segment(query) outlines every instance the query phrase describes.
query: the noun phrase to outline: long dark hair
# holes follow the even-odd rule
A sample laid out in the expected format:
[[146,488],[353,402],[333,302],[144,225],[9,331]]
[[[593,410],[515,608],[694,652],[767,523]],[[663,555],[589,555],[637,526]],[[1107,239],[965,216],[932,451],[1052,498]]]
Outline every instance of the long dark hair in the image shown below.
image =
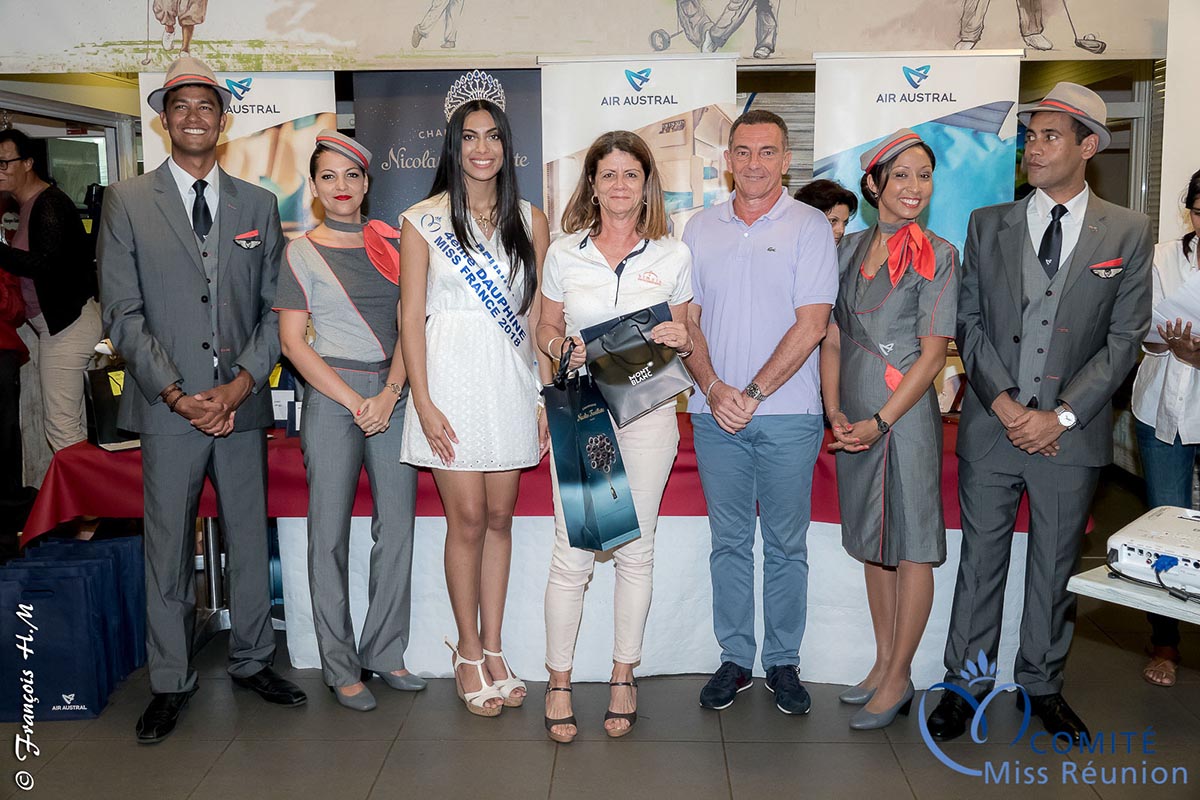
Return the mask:
[[[1196,203],[1200,197],[1200,169],[1191,175],[1185,196],[1185,205],[1189,212],[1196,207]],[[1189,257],[1195,244],[1197,234],[1194,229],[1182,237],[1182,246],[1185,257]]]
[[[470,214],[465,179],[462,168],[462,140],[466,117],[476,111],[485,111],[492,115],[503,149],[502,167],[496,177],[496,198],[497,224],[501,244],[512,266],[508,285],[517,291],[520,314],[527,314],[532,304],[536,289],[536,261],[531,232],[526,226],[521,215],[519,191],[515,169],[511,127],[505,113],[491,101],[473,100],[462,105],[453,113],[447,125],[438,167],[428,197],[448,193],[453,233],[465,247],[481,249],[469,227]],[[515,285],[520,274],[520,286]]]

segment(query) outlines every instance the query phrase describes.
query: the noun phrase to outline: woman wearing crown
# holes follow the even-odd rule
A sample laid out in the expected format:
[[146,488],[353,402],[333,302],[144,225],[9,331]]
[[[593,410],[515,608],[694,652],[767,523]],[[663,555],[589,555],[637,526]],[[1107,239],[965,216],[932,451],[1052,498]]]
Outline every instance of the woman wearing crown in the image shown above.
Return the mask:
[[541,266],[550,239],[545,215],[519,196],[503,89],[492,76],[475,70],[456,81],[446,98],[447,126],[439,165],[428,197],[404,212],[401,245],[401,341],[410,387],[401,460],[432,469],[446,514],[445,573],[458,633],[457,646],[451,644],[458,694],[472,714],[492,716],[523,703],[526,685],[512,673],[502,653],[501,634],[511,554],[511,526],[521,469],[537,464],[548,450],[549,438],[539,404],[541,383],[549,380],[548,363],[539,378],[530,338],[536,322]]

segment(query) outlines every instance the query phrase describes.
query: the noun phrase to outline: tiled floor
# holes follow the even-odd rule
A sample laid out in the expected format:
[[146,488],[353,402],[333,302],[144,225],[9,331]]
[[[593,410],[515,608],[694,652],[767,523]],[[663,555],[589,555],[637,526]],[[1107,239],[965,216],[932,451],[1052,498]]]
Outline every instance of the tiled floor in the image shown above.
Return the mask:
[[[998,702],[987,715],[992,728],[988,744],[959,741],[942,746],[947,757],[969,767],[1008,768],[1008,783],[958,774],[936,760],[922,740],[916,713],[884,731],[857,733],[847,729],[852,709],[837,703],[838,686],[811,684],[813,711],[805,718],[789,718],[775,711],[761,682],[723,713],[706,712],[695,703],[703,676],[643,679],[639,722],[632,736],[608,741],[600,727],[607,690],[601,685],[579,685],[574,696],[582,730],[575,744],[556,745],[545,738],[540,707],[541,684],[530,684],[530,704],[491,721],[470,717],[457,703],[450,681],[436,681],[421,695],[396,693],[377,685],[378,710],[358,715],[335,706],[315,670],[287,672],[309,692],[310,703],[299,709],[274,708],[224,678],[224,637],[216,639],[197,656],[202,684],[175,733],[161,745],[138,746],[132,729],[150,694],[144,672],[124,682],[98,720],[38,725],[34,736],[42,755],[17,766],[10,744],[15,727],[4,726],[1,797],[72,799],[200,798],[218,800],[405,798],[517,799],[568,798],[662,799],[879,798],[883,800],[959,798],[1139,798],[1200,798],[1200,669],[1184,664],[1178,685],[1169,691],[1146,685],[1140,677],[1146,633],[1144,617],[1138,612],[1084,600],[1068,667],[1067,697],[1095,731],[1142,733],[1153,728],[1154,752],[1036,754],[1027,743],[1008,746],[1020,723],[1012,703]],[[1086,558],[1101,559],[1107,534],[1141,512],[1135,486],[1110,478],[1104,482],[1096,507],[1097,530],[1089,538]],[[1155,767],[1186,767],[1188,785],[1147,785]],[[1200,633],[1186,628],[1183,649],[1200,663]],[[34,787],[26,793],[13,786],[18,768],[31,772]],[[1088,786],[1088,765],[1099,770]]]

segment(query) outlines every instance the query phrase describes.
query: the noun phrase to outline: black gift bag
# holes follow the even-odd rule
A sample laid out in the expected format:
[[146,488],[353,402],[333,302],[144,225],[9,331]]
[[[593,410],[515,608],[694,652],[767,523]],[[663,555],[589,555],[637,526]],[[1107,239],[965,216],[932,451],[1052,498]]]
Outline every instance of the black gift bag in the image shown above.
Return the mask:
[[608,550],[640,537],[640,528],[612,423],[603,398],[588,375],[566,374],[572,345],[563,356],[555,382],[543,387],[548,425],[551,437],[555,474],[569,541],[572,547],[596,551]]
[[[126,387],[126,374],[124,364],[86,370],[85,393],[85,405],[89,442],[107,450],[114,451],[136,448],[141,444],[138,435],[120,430],[117,425],[119,400]],[[131,383],[129,389],[136,391]]]
[[675,349],[655,342],[650,337],[650,332],[658,323],[671,321],[669,307],[664,302],[582,330],[581,335],[587,346],[587,369],[593,381],[603,396],[618,427],[622,427],[667,403],[672,402],[677,395],[692,388],[693,379]]

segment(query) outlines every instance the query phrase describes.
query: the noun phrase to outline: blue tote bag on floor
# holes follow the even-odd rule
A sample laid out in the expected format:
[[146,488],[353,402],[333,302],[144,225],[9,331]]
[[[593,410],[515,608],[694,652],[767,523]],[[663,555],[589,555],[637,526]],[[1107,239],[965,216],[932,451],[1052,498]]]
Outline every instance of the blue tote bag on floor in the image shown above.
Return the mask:
[[107,703],[108,689],[97,666],[104,658],[96,649],[96,638],[80,630],[80,621],[90,614],[92,601],[89,586],[79,576],[50,570],[5,571],[0,569],[0,636],[6,644],[0,651],[0,674],[6,676],[7,690],[0,693],[0,722],[20,722],[31,716],[35,722],[95,718]]
[[588,376],[566,372],[573,344],[563,354],[560,367],[553,383],[543,387],[559,492],[569,540],[572,547],[596,551],[608,550],[638,538],[640,534],[637,517],[611,419],[604,398]]

